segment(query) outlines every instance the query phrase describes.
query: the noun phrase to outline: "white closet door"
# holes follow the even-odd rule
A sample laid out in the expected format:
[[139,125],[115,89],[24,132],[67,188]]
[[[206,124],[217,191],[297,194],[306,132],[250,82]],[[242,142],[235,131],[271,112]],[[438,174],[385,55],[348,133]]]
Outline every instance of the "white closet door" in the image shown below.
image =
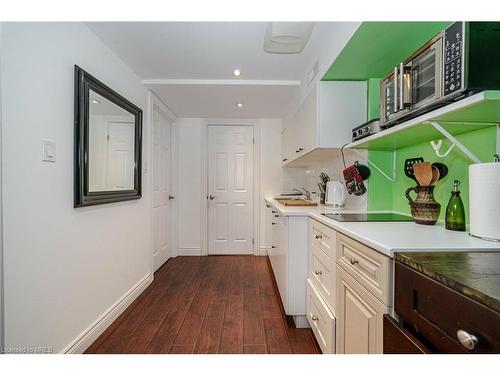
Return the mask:
[[118,122],[108,121],[108,173],[107,190],[130,190],[134,188],[134,123],[130,122]]
[[171,257],[170,251],[171,231],[170,232],[171,225],[170,221],[171,215],[171,201],[169,197],[171,194],[171,123],[164,114],[155,107],[153,114],[153,164],[152,168],[153,174],[153,262],[155,271]]
[[209,254],[253,254],[253,126],[209,126],[209,132],[208,191],[209,195],[208,204],[208,250]]

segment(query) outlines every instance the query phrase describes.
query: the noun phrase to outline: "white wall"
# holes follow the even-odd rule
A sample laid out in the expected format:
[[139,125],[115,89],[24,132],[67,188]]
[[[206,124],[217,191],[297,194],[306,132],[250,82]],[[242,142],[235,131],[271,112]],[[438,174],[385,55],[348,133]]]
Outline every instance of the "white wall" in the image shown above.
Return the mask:
[[202,204],[206,204],[206,199],[201,199],[202,190],[203,190],[202,184],[206,185],[206,181],[202,181],[202,162],[206,162],[203,146],[204,123],[203,119],[197,118],[180,118],[178,122],[178,192],[177,196],[178,212],[178,255],[201,255],[201,250],[203,246],[201,235],[202,235]]
[[[3,216],[2,193],[2,159],[3,152],[2,141],[2,78],[0,73],[0,75],[0,347],[4,348],[4,293],[3,270]],[[0,21],[0,71],[1,73],[2,60],[2,31],[3,25]]]
[[282,184],[281,151],[281,120],[277,119],[228,119],[206,120],[199,118],[179,118],[178,137],[178,189],[177,198],[179,216],[178,221],[178,255],[200,255],[205,253],[206,219],[206,174],[207,160],[206,129],[208,123],[227,124],[253,124],[255,128],[255,135],[256,139],[255,150],[258,155],[255,159],[260,161],[260,165],[254,166],[255,174],[261,180],[260,185],[256,186],[258,212],[255,216],[254,225],[258,228],[255,232],[257,249],[266,249],[270,241],[265,229],[264,196],[280,193]]
[[[5,343],[7,347],[32,346],[52,346],[55,352],[84,349],[71,346],[85,333],[111,308],[139,284],[147,282],[152,268],[149,175],[143,175],[143,198],[139,200],[77,209],[73,209],[73,68],[77,64],[141,108],[146,110],[147,92],[136,75],[84,25],[79,23],[10,23],[3,26],[2,37],[3,60],[1,65],[3,109],[3,176],[5,291]],[[53,163],[41,162],[41,138],[53,139],[57,144],[57,161]],[[146,112],[144,122],[145,134],[144,139],[148,139],[148,120]],[[144,144],[144,158],[148,157],[149,144]]]

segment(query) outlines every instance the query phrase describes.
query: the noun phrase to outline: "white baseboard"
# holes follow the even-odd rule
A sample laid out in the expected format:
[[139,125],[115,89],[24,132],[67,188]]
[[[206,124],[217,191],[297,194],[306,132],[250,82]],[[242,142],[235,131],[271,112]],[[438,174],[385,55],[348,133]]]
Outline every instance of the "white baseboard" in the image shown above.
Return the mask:
[[178,256],[200,256],[202,255],[201,248],[178,248],[177,253]]
[[256,255],[261,256],[267,256],[269,247],[267,246],[261,246],[259,249],[259,253]]
[[81,354],[110,326],[113,321],[117,319],[132,302],[150,285],[153,280],[153,274],[149,274],[135,285],[111,307],[85,330],[63,350],[60,353],[75,354]]
[[306,316],[304,315],[295,315],[293,317],[295,324],[296,328],[310,328],[310,326]]

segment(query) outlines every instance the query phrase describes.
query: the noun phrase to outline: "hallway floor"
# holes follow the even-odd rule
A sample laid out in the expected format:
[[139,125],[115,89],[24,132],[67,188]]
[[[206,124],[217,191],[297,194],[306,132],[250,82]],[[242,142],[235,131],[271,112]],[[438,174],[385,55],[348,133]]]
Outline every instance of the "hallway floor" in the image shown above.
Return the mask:
[[208,257],[179,257],[170,260],[156,272],[154,281],[141,295],[88,349],[86,353],[304,353],[310,354],[319,353],[319,348],[310,329],[288,328],[271,270],[266,257],[244,256],[210,256]]

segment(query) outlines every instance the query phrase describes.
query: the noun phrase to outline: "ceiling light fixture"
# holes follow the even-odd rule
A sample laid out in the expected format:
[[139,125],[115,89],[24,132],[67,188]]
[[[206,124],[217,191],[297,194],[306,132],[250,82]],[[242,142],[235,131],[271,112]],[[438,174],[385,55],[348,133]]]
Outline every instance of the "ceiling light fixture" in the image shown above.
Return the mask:
[[101,102],[95,99],[93,99],[90,101],[94,104],[100,104]]
[[237,107],[240,108],[244,107],[243,106],[243,104],[241,103],[237,103]]
[[233,74],[235,77],[239,77],[241,75],[241,71],[239,69],[235,69],[233,70]]

